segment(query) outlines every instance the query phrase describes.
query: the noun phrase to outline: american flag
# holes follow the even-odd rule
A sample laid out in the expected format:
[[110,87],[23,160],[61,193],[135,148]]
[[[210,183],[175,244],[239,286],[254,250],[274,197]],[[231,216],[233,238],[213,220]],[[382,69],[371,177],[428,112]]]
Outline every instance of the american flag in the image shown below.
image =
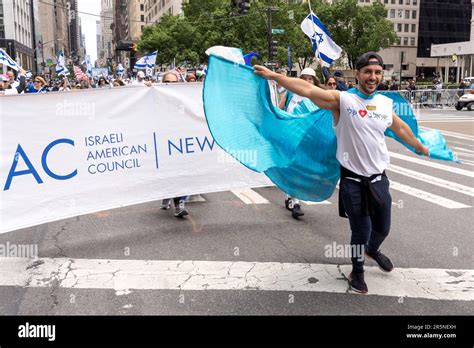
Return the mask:
[[81,80],[88,80],[89,78],[78,66],[74,66],[74,70],[75,78],[80,81]]

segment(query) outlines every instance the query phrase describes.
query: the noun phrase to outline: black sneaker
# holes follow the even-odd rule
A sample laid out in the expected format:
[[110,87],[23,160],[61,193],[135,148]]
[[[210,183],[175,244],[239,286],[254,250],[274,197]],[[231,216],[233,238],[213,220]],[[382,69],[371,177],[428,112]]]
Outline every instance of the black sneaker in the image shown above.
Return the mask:
[[292,211],[292,217],[296,219],[300,218],[299,217],[304,215],[304,214],[301,210],[301,208],[299,204],[294,204]]
[[285,206],[287,210],[292,211],[292,209],[294,206],[294,200],[292,198],[288,198],[286,199],[285,200]]
[[389,258],[385,255],[378,251],[375,253],[370,253],[366,250],[365,249],[365,253],[367,257],[375,261],[378,265],[381,270],[385,272],[391,272],[394,268],[393,264]]
[[169,210],[171,207],[171,199],[164,199],[162,202],[161,206],[160,207],[161,210]]
[[185,205],[184,200],[180,200],[178,206],[175,207],[175,211],[174,216],[177,217],[184,217],[184,216],[188,215],[188,213],[186,209],[185,210]]
[[359,273],[351,272],[349,276],[349,282],[351,290],[352,290],[358,293],[364,294],[368,293],[368,288],[366,283],[365,282],[364,277],[364,273]]

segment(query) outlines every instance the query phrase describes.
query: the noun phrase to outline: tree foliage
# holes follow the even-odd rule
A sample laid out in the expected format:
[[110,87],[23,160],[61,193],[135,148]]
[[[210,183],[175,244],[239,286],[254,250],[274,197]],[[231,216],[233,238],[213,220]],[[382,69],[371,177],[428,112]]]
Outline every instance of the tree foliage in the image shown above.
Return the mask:
[[[249,13],[245,16],[233,14],[230,5],[230,0],[190,0],[183,4],[184,17],[164,16],[159,23],[145,27],[138,47],[142,53],[158,50],[157,64],[169,64],[175,59],[177,63],[187,62],[191,65],[203,64],[207,59],[205,52],[207,48],[218,45],[240,47],[244,52],[257,51],[263,56],[260,62],[268,60],[267,21],[268,15],[267,6],[277,7],[272,13],[272,27],[286,30],[284,34],[274,35],[273,39],[278,41],[279,51],[276,59],[284,65],[287,61],[287,47],[292,46],[293,56],[299,58],[300,68],[304,68],[313,62],[314,58],[310,41],[300,29],[300,23],[309,14],[308,4],[301,4],[288,0],[265,0],[252,3]],[[391,22],[386,19],[386,11],[381,1],[368,6],[358,6],[356,0],[336,0],[332,5],[319,1],[313,1],[313,10],[330,31],[334,41],[341,46],[349,61],[350,67],[354,66],[355,59],[361,54],[371,50],[376,51],[389,46],[397,40]],[[290,20],[290,11],[294,13]]]

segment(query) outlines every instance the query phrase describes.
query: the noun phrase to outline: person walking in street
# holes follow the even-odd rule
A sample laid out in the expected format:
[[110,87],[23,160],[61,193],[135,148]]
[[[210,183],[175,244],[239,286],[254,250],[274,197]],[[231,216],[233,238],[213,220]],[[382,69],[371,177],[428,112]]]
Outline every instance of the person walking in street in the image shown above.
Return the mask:
[[255,66],[254,73],[267,79],[271,79],[294,93],[310,99],[320,107],[331,111],[333,116],[333,125],[337,141],[336,157],[340,165],[339,216],[348,218],[351,231],[351,251],[352,271],[348,278],[351,289],[359,293],[367,293],[368,289],[364,275],[364,267],[365,255],[374,260],[383,271],[390,272],[394,267],[392,261],[379,250],[390,231],[392,199],[389,190],[389,181],[385,171],[389,163],[390,158],[385,139],[385,131],[388,127],[404,142],[423,155],[429,155],[429,149],[417,140],[408,125],[393,112],[393,103],[391,99],[375,92],[383,76],[383,60],[376,52],[367,52],[358,58],[356,65],[357,88],[344,92],[322,89],[305,83],[298,79],[290,78],[277,74],[262,66]]
[[[185,207],[185,202],[188,196],[183,196],[181,197],[177,197],[170,199],[163,199],[160,209],[163,210],[169,210],[171,207],[171,201],[173,201],[175,208],[174,217],[183,217],[189,214]],[[162,83],[175,83],[179,82],[179,78],[177,74],[172,71],[169,71],[163,75]]]
[[[285,91],[282,95],[279,105],[280,109],[282,109],[290,113],[294,112],[296,108],[301,105],[305,108],[301,111],[306,112],[314,111],[319,108],[315,105],[307,98],[302,97],[290,91]],[[299,199],[286,195],[285,206],[287,210],[291,211],[293,219],[298,219],[299,217],[304,216]],[[324,88],[316,76],[316,72],[311,68],[306,68],[301,71],[300,78],[302,80],[308,82],[312,85],[320,86],[318,87]],[[304,106],[310,104],[310,110]]]

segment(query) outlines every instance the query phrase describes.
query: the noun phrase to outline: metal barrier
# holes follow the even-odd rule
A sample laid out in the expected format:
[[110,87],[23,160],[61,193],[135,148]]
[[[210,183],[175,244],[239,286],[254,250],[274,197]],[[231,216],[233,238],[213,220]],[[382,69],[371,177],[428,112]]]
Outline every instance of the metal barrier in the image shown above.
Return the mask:
[[[423,89],[411,91],[408,90],[392,91],[389,92],[398,92],[408,101],[415,107],[420,108],[430,108],[453,107],[455,106],[458,100],[462,95],[467,93],[471,93],[471,89],[450,89],[434,90]],[[380,91],[382,93],[386,91]]]

